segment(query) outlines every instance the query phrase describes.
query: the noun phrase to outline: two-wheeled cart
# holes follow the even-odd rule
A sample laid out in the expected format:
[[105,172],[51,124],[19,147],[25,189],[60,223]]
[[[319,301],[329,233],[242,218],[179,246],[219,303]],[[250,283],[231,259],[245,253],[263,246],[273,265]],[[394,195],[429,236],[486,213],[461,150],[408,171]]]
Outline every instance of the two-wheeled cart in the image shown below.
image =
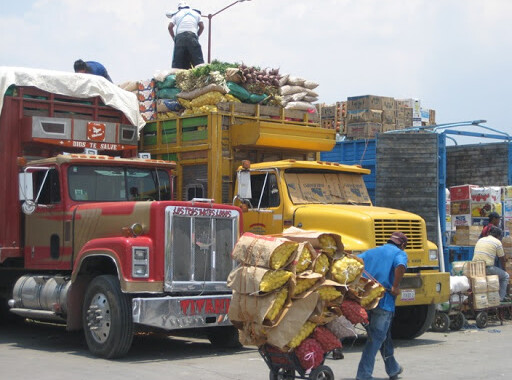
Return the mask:
[[322,380],[334,380],[334,374],[330,367],[323,364],[328,353],[324,353],[324,357],[321,365],[309,371],[303,368],[294,352],[282,352],[268,345],[263,345],[258,348],[258,350],[270,370],[269,379],[272,380],[288,380],[299,379]]

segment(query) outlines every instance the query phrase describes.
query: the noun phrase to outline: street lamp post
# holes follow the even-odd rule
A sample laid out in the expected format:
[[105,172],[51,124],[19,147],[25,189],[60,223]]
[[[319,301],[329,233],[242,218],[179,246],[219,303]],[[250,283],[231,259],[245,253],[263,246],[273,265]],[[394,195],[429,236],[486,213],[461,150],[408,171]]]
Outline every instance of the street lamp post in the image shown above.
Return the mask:
[[251,0],[237,0],[227,6],[216,12],[212,14],[211,13],[206,16],[201,16],[208,18],[208,63],[211,63],[211,21],[213,17],[227,9],[240,2],[249,1]]

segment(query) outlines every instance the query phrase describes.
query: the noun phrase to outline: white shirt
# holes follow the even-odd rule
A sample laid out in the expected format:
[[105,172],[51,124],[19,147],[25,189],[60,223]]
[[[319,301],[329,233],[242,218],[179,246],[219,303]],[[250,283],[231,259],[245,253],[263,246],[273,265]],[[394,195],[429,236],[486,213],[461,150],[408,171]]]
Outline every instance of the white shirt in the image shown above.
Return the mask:
[[201,20],[201,15],[196,11],[192,9],[188,8],[181,9],[171,17],[171,23],[175,25],[175,34],[177,35],[184,32],[194,32],[197,36],[198,29],[198,25]]

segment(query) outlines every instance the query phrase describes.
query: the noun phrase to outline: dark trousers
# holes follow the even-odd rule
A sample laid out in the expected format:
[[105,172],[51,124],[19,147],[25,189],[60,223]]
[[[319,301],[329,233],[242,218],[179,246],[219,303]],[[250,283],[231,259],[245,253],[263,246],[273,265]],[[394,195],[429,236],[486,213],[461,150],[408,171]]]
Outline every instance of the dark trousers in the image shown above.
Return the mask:
[[190,32],[184,32],[175,36],[175,43],[173,57],[172,68],[189,69],[204,62],[201,46],[199,43],[197,35]]

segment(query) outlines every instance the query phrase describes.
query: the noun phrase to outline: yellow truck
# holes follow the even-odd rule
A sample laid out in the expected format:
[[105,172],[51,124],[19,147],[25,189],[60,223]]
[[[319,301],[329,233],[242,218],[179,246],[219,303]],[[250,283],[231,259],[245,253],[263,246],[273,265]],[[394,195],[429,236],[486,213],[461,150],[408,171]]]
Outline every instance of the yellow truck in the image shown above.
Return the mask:
[[401,284],[401,293],[397,299],[397,310],[393,328],[394,337],[413,338],[422,334],[431,324],[435,311],[435,304],[447,301],[449,296],[449,274],[438,270],[438,251],[436,245],[427,240],[425,221],[420,216],[404,211],[372,206],[362,177],[371,172],[359,166],[318,161],[318,152],[331,150],[336,142],[334,129],[321,128],[308,113],[254,105],[227,103],[220,106],[219,112],[149,122],[144,129],[140,144],[141,151],[151,153],[153,158],[175,160],[177,164],[178,180],[175,193],[180,201],[195,198],[212,198],[223,203],[235,203],[243,206],[243,230],[261,234],[276,234],[291,226],[304,229],[331,232],[341,235],[345,250],[357,254],[374,247],[385,244],[391,233],[397,229],[406,233],[410,242],[407,249],[409,260],[407,273]]

